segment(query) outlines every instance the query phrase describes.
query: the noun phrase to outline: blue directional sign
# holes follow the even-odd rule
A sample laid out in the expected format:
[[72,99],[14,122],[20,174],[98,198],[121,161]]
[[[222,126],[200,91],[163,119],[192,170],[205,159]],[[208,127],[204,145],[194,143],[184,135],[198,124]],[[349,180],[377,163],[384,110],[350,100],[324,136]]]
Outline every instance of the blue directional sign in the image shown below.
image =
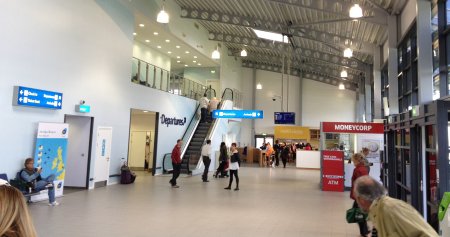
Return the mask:
[[14,86],[14,92],[13,105],[34,107],[52,109],[62,109],[62,98],[63,94],[59,92],[48,91],[20,86]]
[[213,113],[213,118],[231,118],[250,119],[262,119],[263,117],[263,111],[259,110],[214,110]]

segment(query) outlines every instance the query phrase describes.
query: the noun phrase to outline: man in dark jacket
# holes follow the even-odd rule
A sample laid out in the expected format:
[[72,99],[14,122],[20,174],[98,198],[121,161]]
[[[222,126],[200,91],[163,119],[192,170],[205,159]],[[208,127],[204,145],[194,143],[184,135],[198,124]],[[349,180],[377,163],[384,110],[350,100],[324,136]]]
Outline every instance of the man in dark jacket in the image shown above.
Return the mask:
[[181,148],[183,141],[180,139],[178,139],[177,142],[172,151],[171,157],[172,161],[173,169],[173,175],[171,180],[170,181],[172,188],[179,188],[178,184],[177,186],[176,180],[179,176],[181,167]]

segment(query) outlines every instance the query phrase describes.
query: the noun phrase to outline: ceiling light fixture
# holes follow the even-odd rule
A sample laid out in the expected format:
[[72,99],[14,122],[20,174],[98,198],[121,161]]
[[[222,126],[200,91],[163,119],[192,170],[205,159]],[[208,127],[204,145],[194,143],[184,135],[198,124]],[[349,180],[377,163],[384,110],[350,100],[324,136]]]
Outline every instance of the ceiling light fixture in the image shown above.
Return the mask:
[[149,43],[151,41],[147,39],[147,40],[144,41],[147,43]]
[[144,27],[145,25],[141,23],[140,25],[139,23],[139,27]]
[[339,85],[339,90],[345,90],[345,85],[341,82]]
[[354,18],[359,18],[363,17],[363,15],[361,7],[357,4],[356,4],[352,6],[349,11],[349,17]]
[[176,45],[176,48],[180,48],[180,46],[178,45]]
[[341,77],[343,78],[347,78],[348,76],[348,74],[346,70],[342,70],[340,74]]
[[178,59],[182,58],[180,56],[176,56],[177,60]]
[[262,88],[262,87],[261,83],[259,83],[256,85],[256,89],[261,90]]
[[191,53],[189,51],[185,51],[186,55],[187,54]]
[[160,23],[165,24],[169,23],[169,17],[168,13],[164,11],[165,0],[164,2],[163,0],[162,9],[158,14],[157,17],[157,22]]
[[203,64],[199,63],[196,65],[200,66]]
[[194,60],[193,63],[196,63],[198,61]]
[[279,33],[270,32],[266,31],[257,30],[252,28],[252,29],[259,39],[260,38],[261,38],[273,41],[281,42],[285,43],[289,43],[289,41],[288,37]]
[[132,34],[135,36],[138,34],[135,32]]
[[165,42],[168,43],[171,41],[168,39],[166,39]]
[[188,65],[186,64],[183,66],[188,67]]
[[350,48],[346,48],[344,51],[344,57],[351,58],[353,56],[353,52]]
[[244,49],[242,49],[241,53],[240,51],[240,56],[243,57],[247,57],[247,51]]
[[157,32],[152,33],[155,35],[156,35],[160,34]]
[[212,59],[220,59],[220,52],[218,50],[218,45],[215,50],[212,52],[212,57],[211,55]]
[[163,48],[162,47],[158,45],[157,48],[159,49]]
[[142,112],[146,113],[150,112],[145,110]]
[[177,63],[181,63],[182,62],[178,60]]
[[168,54],[171,54],[173,52],[169,51],[168,50]]
[[197,57],[197,56],[193,56],[195,60]]

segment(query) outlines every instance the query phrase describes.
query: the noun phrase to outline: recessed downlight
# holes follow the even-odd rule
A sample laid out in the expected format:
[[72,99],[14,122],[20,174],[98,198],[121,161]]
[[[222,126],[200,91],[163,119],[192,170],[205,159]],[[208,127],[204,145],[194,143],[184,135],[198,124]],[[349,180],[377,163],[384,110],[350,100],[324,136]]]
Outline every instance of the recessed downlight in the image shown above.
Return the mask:
[[135,36],[138,34],[135,32],[132,34]]
[[178,59],[177,63],[181,63],[180,59],[179,61]]
[[159,49],[163,48],[159,45],[156,47]]
[[147,40],[144,41],[147,43],[149,43],[151,41],[147,39]]
[[142,112],[146,113],[150,112],[145,110]]
[[186,64],[183,66],[188,67],[188,65]]
[[171,41],[168,39],[166,39],[165,42],[168,43]]
[[200,66],[203,64],[199,63],[196,65]]
[[176,45],[176,48],[180,48],[180,46],[178,45]]
[[182,58],[180,56],[176,56],[177,60],[178,59]]
[[186,55],[187,54],[191,53],[189,51],[185,51]]
[[145,25],[141,23],[140,25],[139,23],[139,27],[144,27]]
[[166,53],[170,54],[173,52],[169,51]]
[[156,32],[153,32],[154,35],[158,35],[160,33]]
[[194,56],[195,60],[197,57],[198,56]]
[[193,63],[196,63],[198,61],[194,60]]

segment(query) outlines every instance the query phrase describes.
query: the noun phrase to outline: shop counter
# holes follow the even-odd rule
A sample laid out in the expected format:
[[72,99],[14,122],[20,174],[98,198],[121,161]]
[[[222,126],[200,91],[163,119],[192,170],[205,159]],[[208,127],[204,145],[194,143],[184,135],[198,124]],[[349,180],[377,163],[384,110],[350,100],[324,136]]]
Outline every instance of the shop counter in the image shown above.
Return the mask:
[[296,150],[296,167],[299,168],[303,168],[320,169],[320,151]]

